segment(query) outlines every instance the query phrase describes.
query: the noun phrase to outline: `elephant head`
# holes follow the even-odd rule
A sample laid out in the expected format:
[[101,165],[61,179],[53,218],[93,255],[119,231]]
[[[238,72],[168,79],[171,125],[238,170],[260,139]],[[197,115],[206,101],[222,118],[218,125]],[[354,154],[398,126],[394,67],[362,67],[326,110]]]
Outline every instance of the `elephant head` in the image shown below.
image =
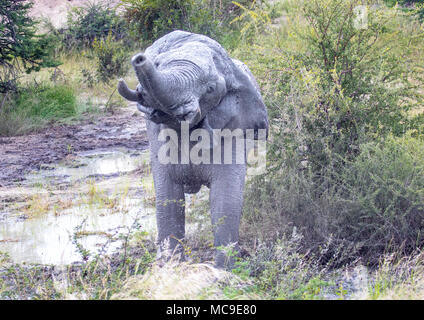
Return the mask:
[[246,129],[268,129],[268,124],[266,110],[255,81],[249,70],[241,62],[231,59],[223,48],[215,41],[205,36],[181,31],[174,31],[156,41],[143,53],[136,54],[131,61],[139,82],[136,90],[129,89],[123,80],[119,80],[118,91],[123,97],[129,100],[138,102],[138,109],[147,114],[149,120],[174,126],[178,125],[182,121],[188,121],[191,128],[200,124],[207,129],[237,128]]

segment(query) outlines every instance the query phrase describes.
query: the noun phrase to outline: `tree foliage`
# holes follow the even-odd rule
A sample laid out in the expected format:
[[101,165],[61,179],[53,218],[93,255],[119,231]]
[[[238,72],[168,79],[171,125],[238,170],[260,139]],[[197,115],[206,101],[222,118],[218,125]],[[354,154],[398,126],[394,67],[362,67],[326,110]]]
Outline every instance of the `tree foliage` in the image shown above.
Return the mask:
[[[240,13],[240,7],[230,0],[222,0],[218,1],[212,0],[121,0],[121,3],[125,10],[124,15],[128,21],[134,38],[147,41],[151,41],[160,37],[167,33],[178,29],[203,34],[211,37],[219,41],[225,38],[225,34],[234,31],[229,28],[229,22]],[[242,3],[249,3],[251,0],[238,0]]]
[[38,35],[36,30],[37,22],[28,15],[28,12],[34,3],[22,0],[0,0],[0,92],[4,93],[8,91],[16,89],[16,81],[19,75],[22,70],[28,73],[39,70],[43,67],[57,66],[57,63],[51,60],[49,54],[51,49],[49,39],[46,35]]
[[104,39],[110,35],[115,40],[120,40],[126,37],[128,29],[125,22],[116,12],[115,8],[107,4],[93,2],[89,2],[81,7],[75,7],[68,12],[67,23],[67,28],[58,31],[63,44],[66,50],[78,48],[79,49],[90,47],[93,43],[95,39]]

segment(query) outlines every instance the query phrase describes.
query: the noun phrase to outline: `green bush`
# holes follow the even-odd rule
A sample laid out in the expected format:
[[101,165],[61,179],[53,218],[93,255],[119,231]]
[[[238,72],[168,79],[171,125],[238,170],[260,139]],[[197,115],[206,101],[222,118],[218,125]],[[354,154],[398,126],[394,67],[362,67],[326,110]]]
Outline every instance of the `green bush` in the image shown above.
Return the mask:
[[[124,15],[129,23],[133,38],[151,42],[167,33],[178,29],[196,33],[200,33],[212,37],[218,41],[233,44],[234,40],[232,35],[237,31],[234,27],[229,25],[230,21],[240,13],[240,7],[236,5],[230,0],[214,1],[204,0],[123,0],[121,2],[125,9]],[[244,0],[240,3],[251,3],[247,0]]]
[[70,87],[57,84],[53,86],[43,85],[22,89],[16,100],[17,107],[21,109],[26,109],[30,117],[39,117],[47,120],[54,119],[60,119],[74,115],[76,111],[76,96],[74,90]]
[[106,82],[117,76],[124,76],[129,69],[128,58],[128,53],[122,48],[124,47],[121,42],[113,41],[111,33],[104,39],[99,40],[95,39],[93,43],[93,53],[96,58],[97,72],[97,76],[101,81]]
[[174,0],[170,1],[166,0],[123,0],[122,2],[125,8],[125,15],[132,27],[135,33],[135,37],[144,40],[151,40],[161,36],[170,31],[178,29],[184,29],[185,26],[188,26],[189,20],[189,15],[192,9],[193,0]]
[[[418,38],[422,38],[417,24],[414,30],[404,30],[405,19],[395,10],[381,9],[369,7],[367,24],[365,28],[356,28],[354,22],[356,15],[353,8],[364,2],[355,0],[313,0],[305,3],[302,10],[309,27],[301,36],[305,38],[308,50],[301,58],[301,64],[317,74],[311,74],[311,79],[316,80],[316,95],[305,111],[313,117],[306,120],[304,124],[308,131],[314,131],[314,140],[307,142],[308,148],[318,156],[317,162],[322,162],[321,165],[328,165],[330,161],[320,161],[327,156],[318,151],[328,149],[345,157],[351,157],[357,153],[362,133],[370,137],[385,135],[389,132],[400,135],[410,127],[408,112],[414,103],[423,99],[411,79],[422,81],[415,67],[415,62],[406,61],[405,56],[412,56]],[[323,137],[325,144],[317,140],[316,137]],[[374,2],[368,1],[369,6]],[[396,45],[392,42],[396,38]],[[418,99],[411,102],[411,98]]]
[[[271,127],[267,158],[267,174],[253,178],[246,188],[244,220],[242,226],[246,241],[257,238],[272,241],[292,231],[295,226],[304,237],[304,250],[318,251],[326,243],[330,244],[323,260],[337,259],[340,264],[360,257],[373,263],[385,249],[392,250],[402,245],[406,252],[423,245],[421,220],[422,210],[422,152],[416,155],[401,146],[404,142],[421,151],[422,141],[423,115],[413,116],[410,109],[423,108],[422,91],[422,75],[418,65],[422,63],[423,42],[419,24],[407,14],[396,9],[370,6],[376,2],[368,1],[368,25],[363,29],[354,27],[355,14],[353,8],[364,2],[355,0],[313,0],[291,3],[288,9],[289,20],[279,29],[265,28],[268,33],[234,52],[249,65],[261,84],[269,113]],[[399,161],[389,155],[396,148]],[[404,136],[409,131],[414,138]],[[393,195],[402,193],[405,199]],[[396,180],[399,184],[388,187]],[[404,186],[411,188],[406,193]],[[364,168],[359,175],[361,164]]]
[[54,120],[59,120],[76,115],[77,105],[76,95],[73,89],[67,86],[57,84],[53,86],[45,85],[34,86],[26,88],[20,90],[9,98],[0,111],[0,136],[6,136],[24,134],[39,128],[48,122]]
[[278,173],[254,179],[247,189],[243,221],[242,226],[245,239],[261,239],[265,241],[274,241],[285,234],[290,234],[295,227],[303,236],[303,250],[318,252],[325,243],[329,243],[328,250],[322,257],[323,262],[334,259],[336,265],[348,262],[360,257],[366,262],[377,263],[380,255],[385,252],[394,252],[409,254],[424,245],[424,144],[423,140],[408,136],[399,138],[391,137],[382,142],[368,142],[361,146],[361,153],[350,163],[345,165],[342,172],[335,176],[330,174],[319,179],[307,169],[293,165],[301,162],[301,156],[290,154],[286,155],[290,160]]
[[82,49],[91,47],[95,39],[102,39],[111,34],[114,40],[121,40],[127,37],[128,29],[125,21],[116,13],[115,9],[102,3],[92,2],[88,2],[85,6],[79,7],[75,7],[68,12],[67,27],[60,30],[52,30],[61,40],[64,49],[69,50],[77,48]]
[[370,142],[362,146],[360,155],[346,169],[341,177],[344,191],[341,196],[352,205],[345,207],[337,219],[338,232],[350,241],[360,243],[364,254],[380,253],[389,247],[398,252],[403,250],[408,254],[412,253],[416,248],[424,246],[424,141],[407,136],[400,138],[389,137],[382,143]]

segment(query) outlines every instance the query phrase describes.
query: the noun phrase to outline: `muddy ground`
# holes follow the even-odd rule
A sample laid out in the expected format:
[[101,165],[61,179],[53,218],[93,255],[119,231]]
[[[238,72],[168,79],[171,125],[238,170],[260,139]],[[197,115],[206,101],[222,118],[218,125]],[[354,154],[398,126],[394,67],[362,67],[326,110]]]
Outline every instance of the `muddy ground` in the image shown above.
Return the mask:
[[[135,261],[144,261],[147,250],[154,256],[155,223],[154,210],[154,191],[150,171],[145,170],[142,159],[149,154],[142,151],[148,148],[144,118],[132,104],[127,107],[119,109],[114,113],[83,120],[79,124],[52,126],[34,134],[16,137],[0,138],[0,252],[7,252],[12,260],[2,265],[0,253],[0,282],[5,287],[0,289],[0,299],[48,299],[61,298],[86,299],[88,295],[70,296],[67,287],[76,288],[76,278],[80,279],[87,267],[81,250],[75,243],[90,251],[90,258],[102,252],[102,259],[109,261],[108,271],[119,269],[127,254]],[[213,255],[211,247],[203,245],[199,247],[203,240],[201,235],[211,237],[208,215],[190,213],[195,207],[193,198],[188,203],[187,237],[196,258],[211,263]],[[321,297],[327,299],[339,299],[340,295],[334,292],[342,287],[347,298],[360,299],[366,290],[368,272],[365,267],[341,274]],[[144,245],[119,249],[123,246],[121,234],[129,233],[144,231]],[[122,296],[115,297],[126,299],[132,290],[123,288]],[[94,278],[107,271],[100,270],[90,276]],[[105,164],[113,169],[103,171]],[[64,290],[57,284],[64,282]],[[107,283],[105,289],[112,290]],[[202,195],[207,198],[207,191]],[[29,280],[33,285],[26,285]]]
[[126,108],[117,109],[113,114],[106,114],[95,119],[84,120],[80,123],[71,125],[56,125],[42,130],[37,133],[18,137],[0,137],[0,187],[16,184],[24,180],[26,174],[31,171],[40,169],[41,165],[55,163],[67,157],[71,157],[78,152],[97,149],[126,148],[133,150],[143,150],[148,148],[148,144],[144,119],[141,113],[137,111],[135,105],[131,105]]
[[30,135],[0,138],[0,252],[7,252],[13,261],[46,264],[67,264],[82,259],[71,238],[77,228],[84,228],[83,243],[94,250],[100,242],[108,241],[111,231],[131,226],[135,220],[142,220],[144,230],[150,229],[154,238],[153,218],[152,211],[153,183],[150,178],[148,145],[144,118],[134,105],[130,103],[127,107],[117,108],[111,113],[85,115],[80,122],[70,125],[55,125]]

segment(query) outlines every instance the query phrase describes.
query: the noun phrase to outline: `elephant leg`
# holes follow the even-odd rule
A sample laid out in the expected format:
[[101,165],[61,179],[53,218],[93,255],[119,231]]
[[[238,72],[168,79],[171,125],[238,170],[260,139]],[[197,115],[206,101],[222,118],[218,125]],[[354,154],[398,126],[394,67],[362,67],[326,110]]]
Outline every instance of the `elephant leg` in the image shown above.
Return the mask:
[[158,258],[162,258],[165,254],[180,254],[183,252],[181,242],[185,236],[185,202],[183,185],[176,184],[170,179],[163,167],[161,171],[154,173],[154,179],[156,195],[156,215],[158,234],[157,240],[158,244]]
[[212,223],[214,232],[214,244],[217,249],[215,256],[215,263],[218,267],[231,269],[234,263],[234,255],[228,251],[230,248],[223,248],[231,244],[233,253],[238,252],[239,250],[238,242],[239,238],[239,227],[242,210],[244,185],[246,169],[245,165],[218,165],[216,168],[214,178],[211,183],[210,194],[210,202]]

